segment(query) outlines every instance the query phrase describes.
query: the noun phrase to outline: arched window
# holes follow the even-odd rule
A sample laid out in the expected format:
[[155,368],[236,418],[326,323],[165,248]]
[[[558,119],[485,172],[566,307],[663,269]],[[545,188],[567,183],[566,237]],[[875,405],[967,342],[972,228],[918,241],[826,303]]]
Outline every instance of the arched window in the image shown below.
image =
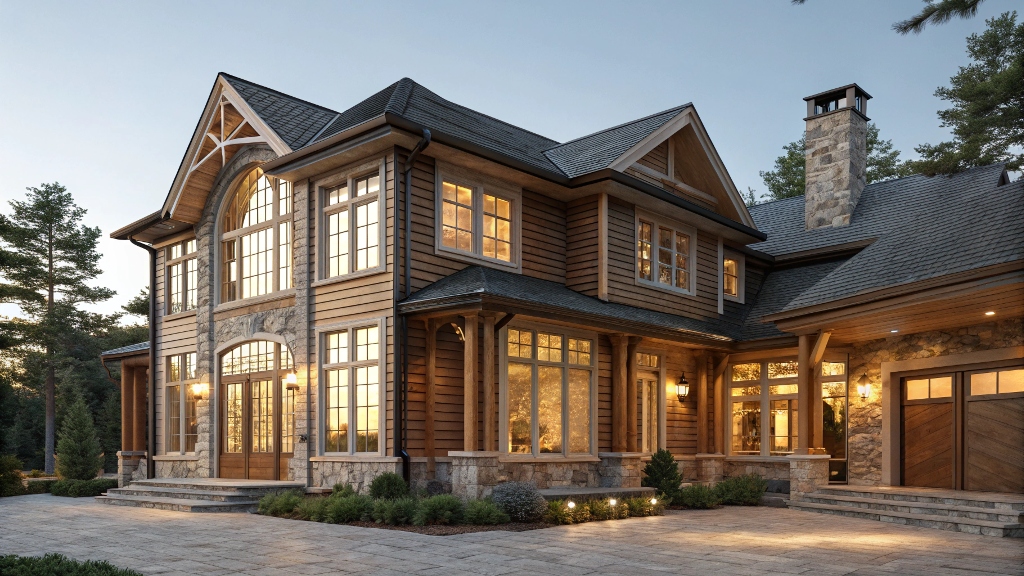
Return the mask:
[[264,175],[260,168],[255,168],[238,184],[227,204],[221,217],[221,303],[269,294],[289,289],[293,287],[292,252],[292,190],[288,182]]

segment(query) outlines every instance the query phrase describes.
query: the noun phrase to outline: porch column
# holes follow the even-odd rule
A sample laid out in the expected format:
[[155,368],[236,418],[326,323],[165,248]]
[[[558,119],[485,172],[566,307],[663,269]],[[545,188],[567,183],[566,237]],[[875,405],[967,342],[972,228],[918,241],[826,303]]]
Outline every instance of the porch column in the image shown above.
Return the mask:
[[620,453],[627,452],[627,390],[628,368],[628,337],[623,334],[614,334],[610,336],[613,350],[612,357],[612,382],[613,390],[612,405],[612,451]]
[[135,368],[131,366],[127,366],[126,362],[122,361],[121,372],[121,426],[122,430],[121,439],[121,452],[132,452],[134,449],[133,422],[132,413],[134,406],[134,374]]
[[716,454],[724,454],[724,443],[725,427],[729,418],[725,411],[726,402],[725,404],[726,390],[724,377],[730,356],[726,355],[720,359],[715,367],[714,380],[714,450]]
[[696,352],[697,370],[697,453],[700,454],[708,453],[708,434],[709,430],[708,415],[708,394],[707,396],[709,354],[704,351]]
[[626,424],[627,430],[626,434],[627,448],[629,452],[639,452],[638,433],[638,398],[636,352],[638,346],[643,339],[639,337],[629,337],[627,347],[626,361],[627,365],[626,392],[626,407],[627,413]]
[[464,347],[464,451],[472,452],[478,450],[478,410],[477,339],[477,323],[478,317],[476,313],[471,313],[463,316],[464,320],[464,334],[465,338]]
[[495,401],[496,396],[495,385],[495,314],[484,314],[483,319],[483,392],[483,451],[497,451],[497,417]]
[[428,477],[433,478],[436,470],[434,429],[436,355],[436,338],[437,322],[432,319],[425,321],[426,334],[425,339],[426,369],[425,380],[425,418],[424,422],[425,430],[424,446],[427,458],[427,471]]
[[798,414],[797,447],[796,454],[810,454],[811,432],[812,428],[811,424],[813,411],[812,406],[813,392],[811,388],[813,384],[811,360],[812,335],[800,335],[798,342]]
[[[133,450],[137,452],[147,451],[146,431],[147,425],[147,398],[148,368],[139,366],[133,370],[134,379],[134,407],[132,433],[133,431]],[[147,458],[151,458],[152,454],[147,453]]]

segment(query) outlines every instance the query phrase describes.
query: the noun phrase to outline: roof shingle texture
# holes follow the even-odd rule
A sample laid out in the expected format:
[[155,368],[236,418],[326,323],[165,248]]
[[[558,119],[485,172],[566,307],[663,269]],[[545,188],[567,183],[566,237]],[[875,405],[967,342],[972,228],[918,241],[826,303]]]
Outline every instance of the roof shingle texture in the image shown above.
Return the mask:
[[260,118],[293,150],[303,147],[336,116],[337,112],[287,95],[227,74],[222,74],[225,78]]
[[129,345],[102,352],[101,356],[119,355],[128,353],[145,351],[149,349],[149,342],[147,341]]

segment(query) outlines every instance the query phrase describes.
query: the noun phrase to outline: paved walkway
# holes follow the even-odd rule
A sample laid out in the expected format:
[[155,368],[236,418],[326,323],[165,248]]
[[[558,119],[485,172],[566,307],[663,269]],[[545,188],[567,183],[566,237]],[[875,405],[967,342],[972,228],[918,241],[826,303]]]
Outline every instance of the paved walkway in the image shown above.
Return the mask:
[[1024,546],[1020,539],[985,537],[780,509],[728,507],[720,510],[672,512],[665,516],[585,524],[517,533],[489,532],[440,537],[405,532],[312,523],[238,514],[193,514],[108,506],[90,500],[37,495],[0,499],[0,553],[30,555],[57,552],[79,559],[101,559],[148,574],[231,574],[264,575],[349,573],[390,575],[523,574],[623,574],[744,575],[767,574],[892,574],[931,576],[972,574],[1024,574]]

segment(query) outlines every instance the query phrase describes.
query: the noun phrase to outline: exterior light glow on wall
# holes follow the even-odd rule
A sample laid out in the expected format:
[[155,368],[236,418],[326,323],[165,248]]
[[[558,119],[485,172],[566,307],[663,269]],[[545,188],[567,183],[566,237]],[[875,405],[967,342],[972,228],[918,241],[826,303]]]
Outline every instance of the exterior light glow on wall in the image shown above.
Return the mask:
[[866,373],[865,373],[859,378],[857,388],[858,394],[862,400],[866,401],[870,398],[871,392],[871,387],[870,382]]
[[204,396],[208,390],[208,384],[201,382],[196,382],[198,383],[193,383],[190,387],[191,392],[195,400],[201,400]]
[[889,331],[892,333],[897,333],[900,331],[897,329],[893,329]]
[[685,377],[685,372],[682,372],[676,385],[676,391],[678,400],[681,404],[685,402],[690,390],[689,384]]
[[299,388],[297,381],[297,373],[293,370],[287,374],[285,378],[285,382],[287,390],[298,390]]
[[984,313],[986,317],[987,316],[991,316],[995,315],[995,311],[988,311]]

